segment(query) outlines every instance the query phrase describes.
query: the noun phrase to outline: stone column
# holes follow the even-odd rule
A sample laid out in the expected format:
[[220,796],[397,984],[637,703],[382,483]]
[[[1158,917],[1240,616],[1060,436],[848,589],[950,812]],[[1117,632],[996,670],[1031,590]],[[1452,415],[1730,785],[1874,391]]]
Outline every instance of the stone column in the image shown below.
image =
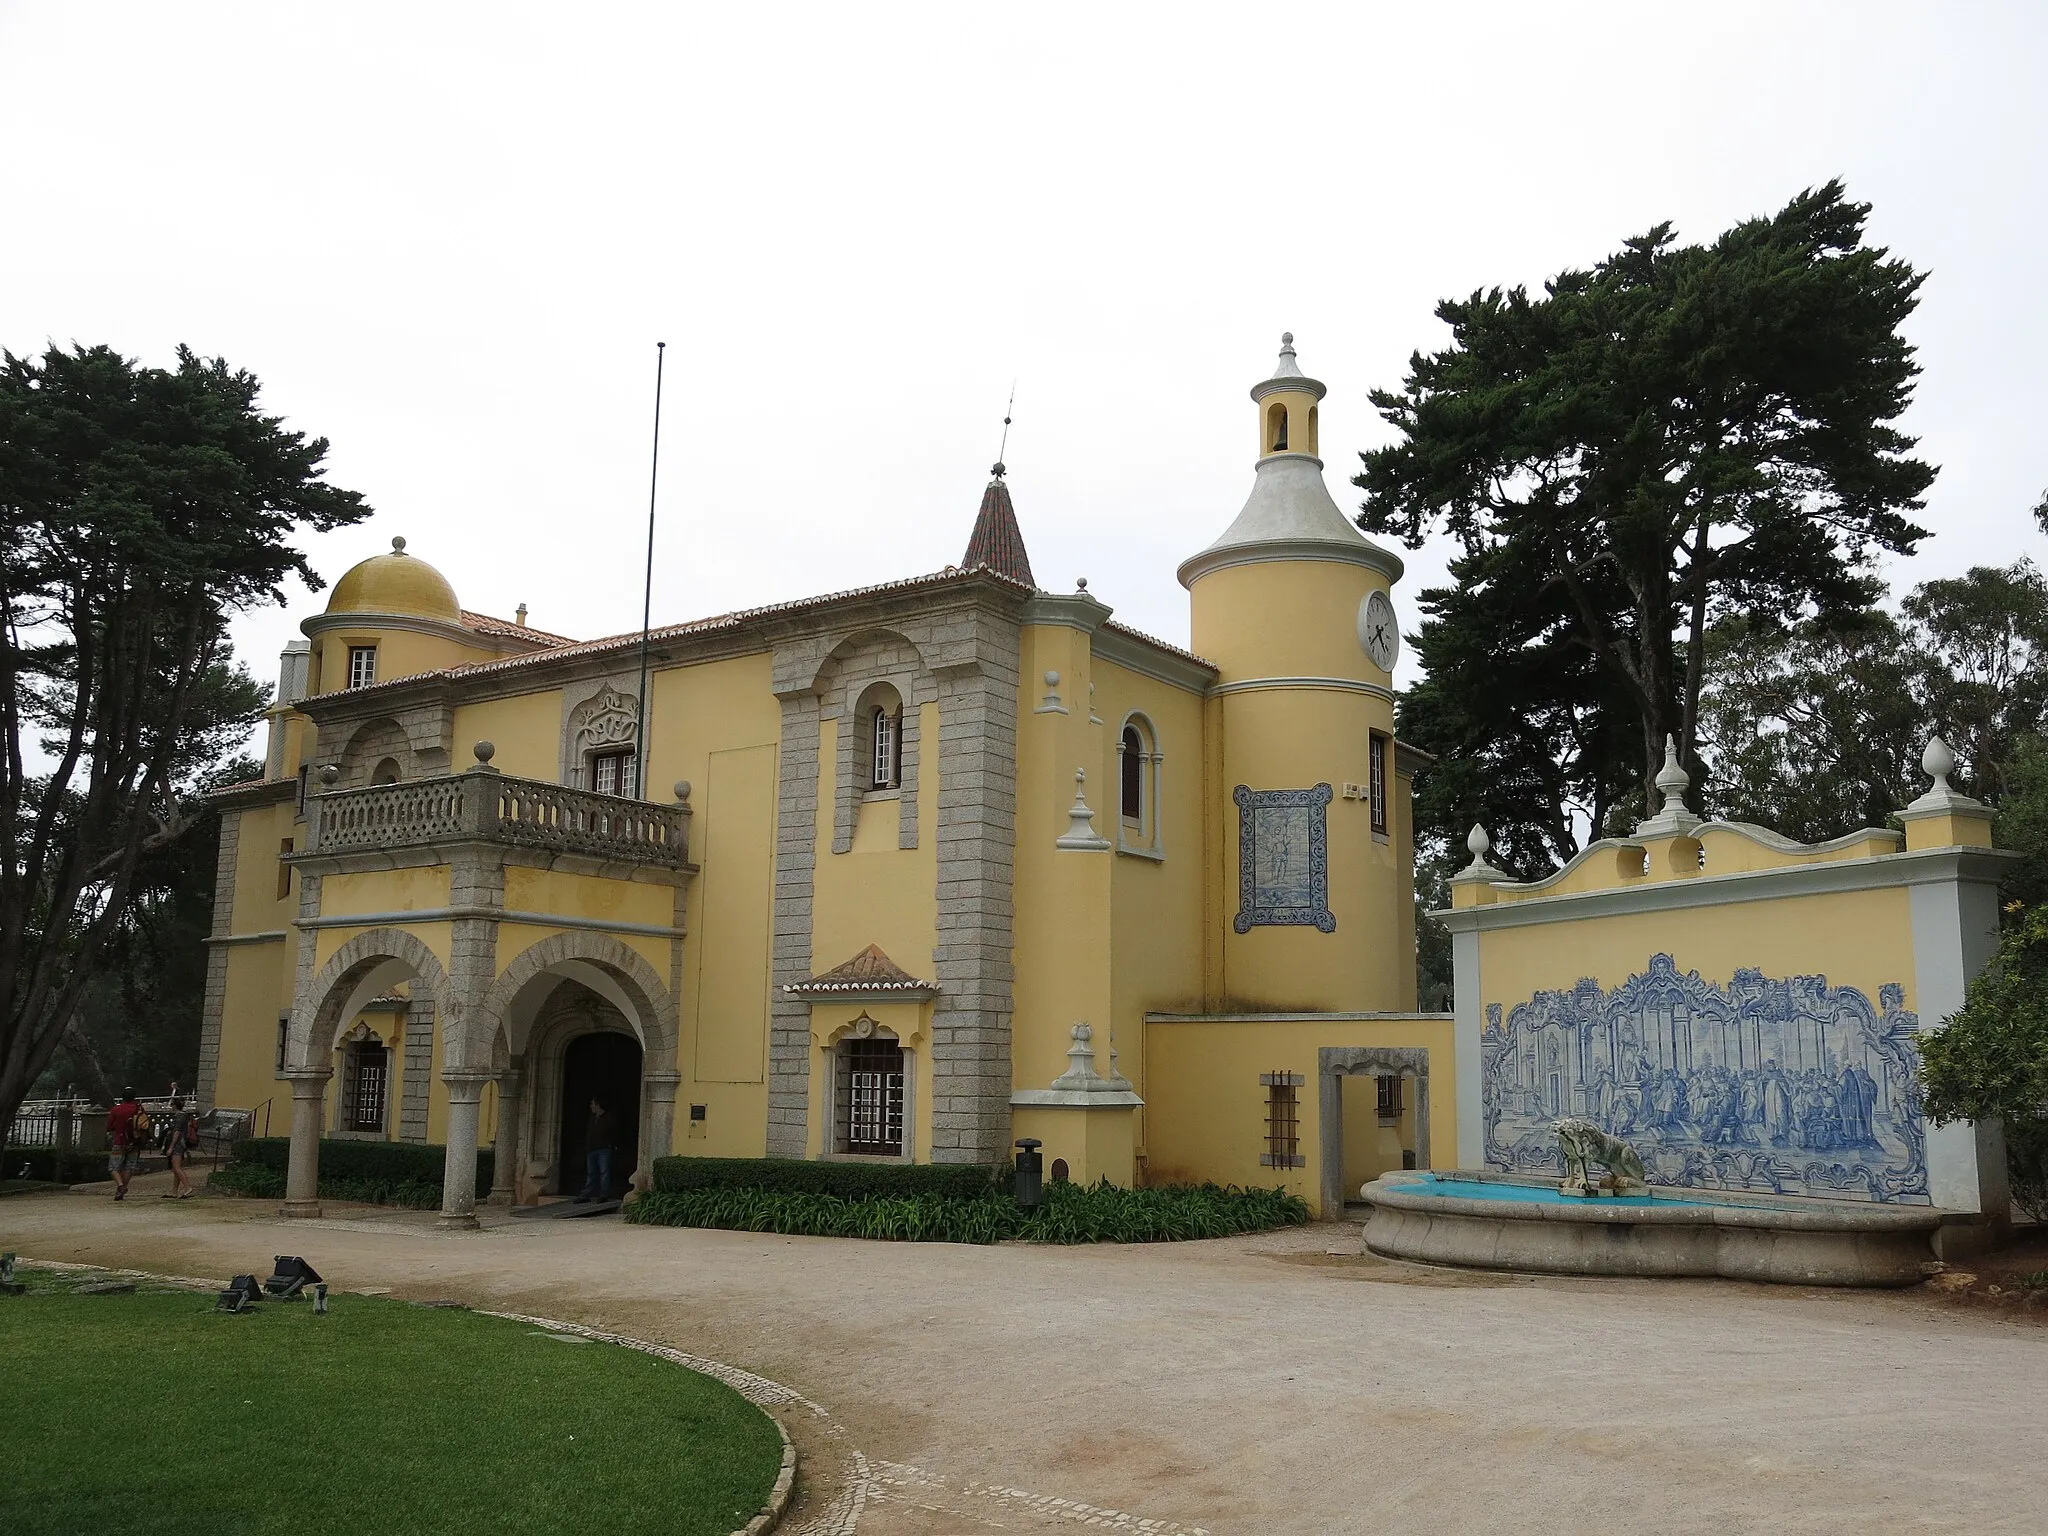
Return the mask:
[[517,1204],[517,1160],[519,1153],[519,1123],[522,1116],[523,1059],[515,1059],[511,1065],[497,1076],[498,1102],[497,1132],[494,1148],[494,1177],[488,1201],[492,1206]]
[[488,1076],[477,1072],[443,1075],[449,1098],[444,1177],[444,1199],[439,1227],[450,1230],[474,1230],[477,1226],[475,1189],[480,1097]]
[[633,1188],[636,1193],[645,1194],[653,1189],[653,1163],[656,1158],[669,1155],[673,1150],[675,1104],[682,1074],[672,1072],[649,1072],[644,1075],[646,1106],[639,1141],[639,1165],[634,1174]]
[[315,1217],[322,1213],[317,1194],[319,1146],[323,1125],[325,1088],[332,1075],[330,1068],[289,1072],[293,1095],[293,1110],[286,1196],[280,1211],[281,1215]]

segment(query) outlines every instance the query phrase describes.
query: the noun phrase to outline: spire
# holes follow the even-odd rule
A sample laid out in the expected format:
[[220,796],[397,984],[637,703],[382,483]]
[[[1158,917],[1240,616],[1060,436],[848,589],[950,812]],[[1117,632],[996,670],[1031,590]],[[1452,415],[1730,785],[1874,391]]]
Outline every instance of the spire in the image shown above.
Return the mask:
[[1004,475],[1004,466],[999,462],[993,468],[993,476],[986,489],[962,565],[967,570],[984,567],[1033,589],[1036,585]]

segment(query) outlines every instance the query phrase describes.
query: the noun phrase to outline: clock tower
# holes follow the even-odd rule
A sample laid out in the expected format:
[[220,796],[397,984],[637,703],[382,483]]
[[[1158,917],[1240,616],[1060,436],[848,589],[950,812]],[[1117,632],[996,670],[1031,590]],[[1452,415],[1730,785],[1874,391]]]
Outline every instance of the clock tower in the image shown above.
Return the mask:
[[1219,928],[1210,983],[1223,1006],[1251,1011],[1394,1011],[1414,1008],[1412,844],[1404,782],[1397,791],[1392,673],[1399,647],[1398,619],[1389,591],[1404,569],[1398,556],[1365,538],[1332,498],[1323,479],[1318,416],[1325,385],[1301,373],[1290,333],[1271,376],[1252,387],[1259,447],[1249,500],[1220,538],[1179,566],[1178,578],[1190,591],[1193,648],[1221,669],[1211,705],[1222,773],[1213,790],[1222,880],[1208,920]]

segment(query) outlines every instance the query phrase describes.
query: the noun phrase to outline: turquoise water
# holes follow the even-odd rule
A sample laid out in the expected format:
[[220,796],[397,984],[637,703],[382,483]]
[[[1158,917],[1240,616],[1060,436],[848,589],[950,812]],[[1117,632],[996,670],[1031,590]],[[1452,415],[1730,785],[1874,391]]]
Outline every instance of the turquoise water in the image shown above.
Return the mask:
[[1688,1205],[1699,1205],[1706,1202],[1678,1200],[1661,1197],[1575,1197],[1562,1195],[1553,1187],[1447,1178],[1425,1173],[1418,1183],[1394,1186],[1413,1193],[1461,1198],[1486,1199],[1539,1203],[1630,1207]]

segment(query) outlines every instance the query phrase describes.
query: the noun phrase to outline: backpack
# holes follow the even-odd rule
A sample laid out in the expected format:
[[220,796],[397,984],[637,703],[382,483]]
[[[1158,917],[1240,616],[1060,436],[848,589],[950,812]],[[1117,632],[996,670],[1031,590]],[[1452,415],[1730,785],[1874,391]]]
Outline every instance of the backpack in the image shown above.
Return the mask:
[[128,1144],[131,1148],[139,1148],[149,1144],[154,1128],[152,1120],[147,1110],[139,1105],[129,1123]]
[[188,1113],[183,1119],[183,1145],[187,1148],[195,1148],[199,1145],[200,1137],[197,1125],[197,1117]]

